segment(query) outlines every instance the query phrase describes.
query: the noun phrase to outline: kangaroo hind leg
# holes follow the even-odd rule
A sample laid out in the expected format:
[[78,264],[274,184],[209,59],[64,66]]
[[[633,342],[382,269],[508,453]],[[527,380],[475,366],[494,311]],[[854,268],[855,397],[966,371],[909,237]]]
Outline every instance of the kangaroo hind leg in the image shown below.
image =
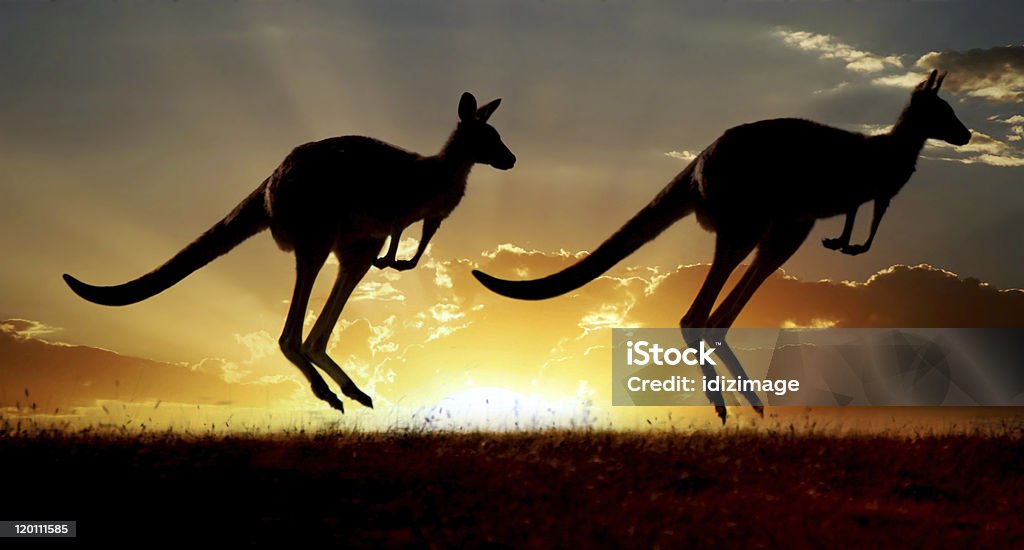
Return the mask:
[[351,379],[327,353],[330,336],[351,293],[373,264],[383,244],[383,240],[370,239],[349,245],[338,251],[339,271],[332,290],[322,311],[302,346],[302,352],[308,360],[323,370],[336,381],[344,395],[368,407],[373,408],[372,399],[357,387]]
[[279,341],[280,348],[287,359],[295,365],[309,381],[314,395],[339,411],[344,412],[344,405],[330,389],[315,368],[302,352],[302,330],[310,296],[315,280],[328,254],[326,249],[322,252],[312,253],[296,250],[296,282],[285,326]]
[[[758,246],[758,250],[753,261],[735,287],[710,317],[708,323],[716,341],[721,343],[715,352],[734,378],[749,378],[741,363],[729,346],[725,337],[727,332],[744,307],[763,282],[797,251],[808,235],[814,222],[801,222],[771,227]],[[749,390],[741,393],[759,415],[763,416],[763,405],[757,395]]]
[[[731,274],[745,257],[752,251],[759,237],[755,231],[745,232],[740,234],[721,231],[717,234],[714,258],[705,280],[691,306],[679,322],[683,338],[689,347],[696,347],[705,337],[705,330],[709,325],[708,319],[713,306]],[[715,407],[716,413],[724,424],[727,415],[724,400],[720,392],[708,390],[706,394],[709,400]],[[704,378],[715,378],[717,374],[712,365],[700,365]]]

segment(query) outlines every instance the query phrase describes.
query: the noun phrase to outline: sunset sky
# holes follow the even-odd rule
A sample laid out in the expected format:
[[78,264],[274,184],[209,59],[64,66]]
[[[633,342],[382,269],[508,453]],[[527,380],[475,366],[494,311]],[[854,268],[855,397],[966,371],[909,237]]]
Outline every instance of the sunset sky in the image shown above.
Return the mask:
[[[674,326],[691,301],[711,258],[712,238],[689,217],[579,293],[543,303],[521,303],[487,293],[469,274],[474,267],[508,278],[547,274],[597,245],[656,194],[698,152],[730,126],[765,118],[798,116],[856,131],[879,131],[894,121],[914,85],[933,68],[951,71],[942,93],[975,136],[967,147],[926,146],[914,177],[894,201],[870,253],[853,257],[826,250],[818,242],[841,231],[841,218],[819,223],[804,248],[755,297],[737,325],[770,327],[828,322],[840,326],[1020,326],[1024,320],[1024,291],[1024,242],[1024,8],[1017,2],[799,3],[441,2],[376,3],[33,3],[0,5],[0,254],[0,408],[36,402],[40,410],[109,415],[112,404],[162,411],[163,422],[196,417],[195,408],[305,411],[316,417],[384,427],[411,414],[509,397],[538,414],[629,426],[664,413],[610,408],[610,333],[611,326]],[[504,100],[491,121],[520,161],[508,172],[476,167],[464,201],[441,228],[419,269],[403,273],[374,270],[357,290],[336,330],[331,354],[379,404],[371,413],[350,402],[351,415],[340,419],[314,399],[276,346],[293,284],[292,260],[263,233],[166,292],[136,306],[104,309],[73,296],[59,276],[65,271],[95,285],[125,282],[157,266],[233,208],[298,144],[337,135],[364,134],[422,153],[435,153],[454,126],[461,92]],[[328,266],[314,292],[310,322],[326,297],[335,266]],[[855,241],[866,235],[868,215],[862,211]]]

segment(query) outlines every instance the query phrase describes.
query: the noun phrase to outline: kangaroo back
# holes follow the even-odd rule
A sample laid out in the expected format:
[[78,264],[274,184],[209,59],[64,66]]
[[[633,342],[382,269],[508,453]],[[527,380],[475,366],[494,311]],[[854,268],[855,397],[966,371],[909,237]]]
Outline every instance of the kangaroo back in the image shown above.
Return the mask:
[[576,289],[596,278],[641,247],[655,238],[670,226],[693,211],[695,201],[692,177],[693,162],[671,182],[646,206],[588,256],[560,272],[535,280],[512,281],[495,278],[475,269],[472,274],[486,287],[492,291],[507,297],[525,300],[542,300],[561,295]]
[[93,303],[110,306],[121,306],[136,303],[151,297],[169,288],[213,260],[229,251],[247,239],[268,227],[268,217],[265,204],[265,191],[267,184],[266,180],[223,219],[200,236],[157,269],[132,281],[118,285],[101,287],[86,284],[67,274],[63,275],[64,280],[77,295]]

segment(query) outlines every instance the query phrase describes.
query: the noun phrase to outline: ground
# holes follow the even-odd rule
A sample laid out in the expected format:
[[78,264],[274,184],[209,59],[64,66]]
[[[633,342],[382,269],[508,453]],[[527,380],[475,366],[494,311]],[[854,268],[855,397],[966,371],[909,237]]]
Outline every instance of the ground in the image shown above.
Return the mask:
[[266,544],[279,541],[330,541],[348,548],[410,546],[579,547],[602,546],[667,548],[745,543],[757,547],[791,546],[1010,547],[1024,545],[1023,439],[1016,433],[905,436],[723,431],[712,433],[627,433],[592,431],[560,431],[525,433],[292,433],[269,435],[121,434],[97,431],[23,433],[12,428],[0,436],[0,460],[4,474],[0,519],[73,519],[78,521],[79,542],[117,539],[144,542],[217,540]]

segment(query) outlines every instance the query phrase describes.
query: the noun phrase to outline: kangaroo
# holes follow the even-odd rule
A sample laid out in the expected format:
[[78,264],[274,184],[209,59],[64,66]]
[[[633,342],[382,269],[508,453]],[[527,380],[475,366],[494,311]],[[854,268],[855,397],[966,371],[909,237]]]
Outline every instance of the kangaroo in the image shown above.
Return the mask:
[[[795,252],[807,238],[816,220],[845,214],[845,225],[840,237],[822,240],[825,247],[851,256],[869,251],[890,201],[910,178],[926,139],[939,139],[958,146],[968,143],[972,135],[938,93],[945,76],[934,71],[914,91],[893,128],[887,134],[868,136],[800,119],[786,118],[760,121],[731,128],[705,149],[645,207],[587,257],[560,272],[536,280],[512,281],[499,279],[478,271],[472,272],[486,288],[513,299],[538,300],[565,294],[593,280],[679,220],[694,212],[701,227],[716,233],[715,250],[711,267],[692,305],[679,322],[683,337],[691,345],[711,336],[710,329],[717,329],[714,340],[724,343],[724,335],[758,287]],[[870,234],[863,244],[849,243],[859,205],[874,200]],[[729,276],[755,248],[756,254],[741,279],[716,310],[711,311]],[[738,360],[726,344],[716,350],[732,375],[747,377]],[[706,393],[723,423],[727,415],[721,393]],[[762,417],[764,408],[755,393],[743,395]],[[704,376],[715,377],[714,366],[702,366]]]
[[[372,401],[326,353],[329,337],[353,289],[372,266],[402,271],[415,268],[442,221],[452,212],[464,196],[471,167],[479,162],[504,171],[513,168],[516,158],[488,121],[501,102],[500,98],[478,108],[474,95],[464,92],[458,106],[459,123],[439,153],[426,157],[365,136],[347,136],[330,138],[297,146],[261,185],[224,218],[157,269],[130,282],[114,286],[90,286],[65,273],[62,278],[82,298],[101,305],[119,306],[140,302],[167,289],[252,236],[269,228],[280,249],[295,252],[296,281],[284,329],[278,342],[283,353],[306,377],[315,396],[344,413],[344,406],[313,366],[319,367],[336,381],[344,395],[372,409]],[[338,274],[325,306],[306,339],[302,339],[303,323],[314,281],[332,251],[340,263]],[[398,244],[405,227],[422,220],[424,225],[418,247],[411,259],[396,259]],[[389,237],[391,242],[384,257],[376,257]]]

